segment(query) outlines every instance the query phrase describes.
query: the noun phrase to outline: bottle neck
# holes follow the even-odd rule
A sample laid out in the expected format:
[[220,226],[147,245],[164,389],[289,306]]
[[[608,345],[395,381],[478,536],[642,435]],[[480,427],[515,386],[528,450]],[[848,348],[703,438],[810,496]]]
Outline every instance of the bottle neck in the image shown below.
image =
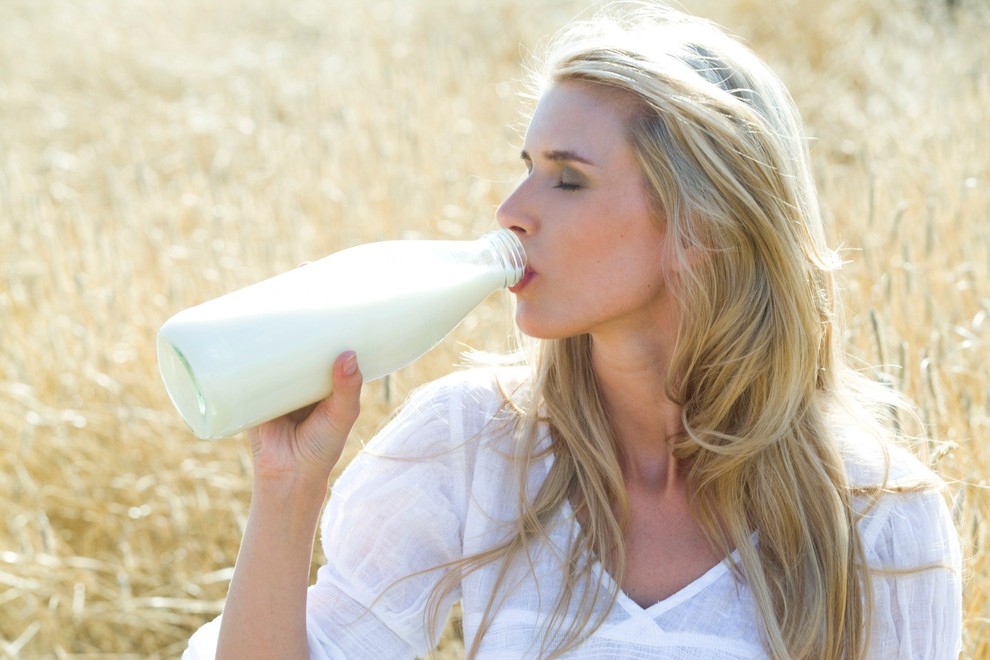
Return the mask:
[[507,229],[500,229],[482,235],[480,240],[484,241],[493,254],[497,263],[503,270],[506,278],[503,286],[508,287],[512,286],[520,281],[525,273],[526,263],[526,256],[522,245],[515,233]]

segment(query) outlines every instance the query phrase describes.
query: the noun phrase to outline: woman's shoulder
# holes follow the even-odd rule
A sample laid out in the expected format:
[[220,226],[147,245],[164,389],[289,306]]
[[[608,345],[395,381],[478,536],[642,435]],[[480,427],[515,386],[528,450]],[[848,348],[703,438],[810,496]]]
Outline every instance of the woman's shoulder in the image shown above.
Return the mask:
[[504,443],[503,437],[511,437],[512,415],[506,397],[516,393],[525,381],[525,371],[499,368],[473,368],[456,371],[420,386],[411,392],[399,408],[355,455],[333,486],[339,500],[358,490],[375,492],[406,488],[414,483],[419,490],[428,482],[453,493],[470,480],[480,447],[487,443]]
[[528,390],[529,372],[525,367],[474,367],[455,371],[415,388],[367,446],[366,453],[403,454],[408,450],[415,454],[462,448],[471,439],[480,435],[491,434],[499,428],[510,426],[517,406],[522,404]]
[[849,485],[855,490],[881,489],[915,489],[926,486],[939,488],[942,483],[939,477],[927,466],[923,463],[913,451],[894,440],[878,436],[865,430],[843,429],[837,433],[838,447],[843,459]]
[[524,365],[513,366],[475,366],[454,370],[447,374],[425,384],[412,391],[411,397],[431,396],[444,398],[468,396],[483,399],[499,399],[504,400],[506,395],[513,394],[519,389],[528,385],[532,369]]
[[895,568],[911,568],[928,564],[954,563],[946,559],[959,544],[947,504],[946,483],[910,450],[891,441],[886,442],[863,434],[844,438],[840,445],[850,485],[854,493],[854,506],[859,516],[859,532],[868,559],[872,564]]
[[431,409],[446,415],[488,418],[504,409],[522,405],[529,391],[530,371],[526,366],[506,367],[475,367],[456,370],[417,388],[410,393],[403,408],[416,410]]

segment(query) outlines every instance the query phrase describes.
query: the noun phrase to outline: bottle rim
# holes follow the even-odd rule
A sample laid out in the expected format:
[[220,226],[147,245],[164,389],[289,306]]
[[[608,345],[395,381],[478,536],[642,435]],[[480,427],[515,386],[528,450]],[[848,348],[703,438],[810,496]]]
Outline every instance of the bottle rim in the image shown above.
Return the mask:
[[525,274],[527,258],[521,242],[514,232],[508,229],[501,229],[484,234],[482,238],[488,241],[507,275],[505,286],[510,287],[519,282]]

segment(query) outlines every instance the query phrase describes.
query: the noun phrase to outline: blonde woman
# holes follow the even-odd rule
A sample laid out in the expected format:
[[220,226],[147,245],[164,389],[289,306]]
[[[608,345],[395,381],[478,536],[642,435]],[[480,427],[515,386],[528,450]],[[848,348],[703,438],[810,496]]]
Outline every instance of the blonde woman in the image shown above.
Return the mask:
[[335,394],[310,411],[270,422],[253,433],[254,498],[223,616],[194,635],[187,656],[255,657],[412,658],[433,649],[451,604],[461,601],[467,655],[480,658],[951,658],[959,654],[961,617],[960,547],[936,477],[899,446],[898,402],[848,369],[843,360],[833,254],[827,246],[798,116],[782,84],[753,54],[709,23],[655,7],[570,26],[552,42],[539,83],[539,100],[520,153],[528,173],[497,213],[498,223],[519,235],[530,261],[526,276],[514,289],[517,327],[532,340],[528,367],[467,369],[420,389],[337,481],[320,527],[327,563],[308,587],[312,545],[330,475],[357,414],[361,378],[355,355],[343,354],[334,367]]

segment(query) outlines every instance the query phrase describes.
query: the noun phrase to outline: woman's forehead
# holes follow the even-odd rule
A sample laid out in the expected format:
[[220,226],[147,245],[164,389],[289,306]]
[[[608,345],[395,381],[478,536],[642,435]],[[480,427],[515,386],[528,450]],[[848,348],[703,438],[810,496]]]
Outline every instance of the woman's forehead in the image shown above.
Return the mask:
[[616,149],[628,147],[626,138],[628,121],[631,113],[621,94],[602,85],[569,81],[554,84],[545,91],[538,103],[527,132],[526,138],[527,150],[567,150],[579,153],[585,158],[594,162],[594,154],[603,159]]

